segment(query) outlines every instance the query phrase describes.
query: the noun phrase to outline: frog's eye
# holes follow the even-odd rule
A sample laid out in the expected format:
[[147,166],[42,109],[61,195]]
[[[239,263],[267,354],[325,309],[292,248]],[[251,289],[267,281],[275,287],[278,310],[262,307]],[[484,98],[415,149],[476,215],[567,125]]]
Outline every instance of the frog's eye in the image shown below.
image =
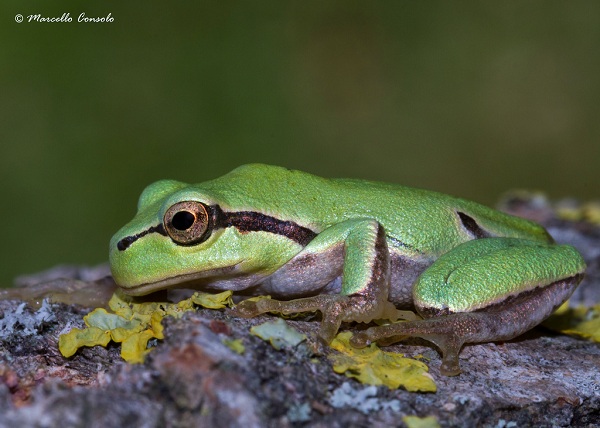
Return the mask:
[[163,220],[164,228],[172,240],[176,243],[182,245],[190,245],[198,243],[209,237],[209,217],[207,209],[205,205],[196,201],[184,201],[172,205],[166,212]]

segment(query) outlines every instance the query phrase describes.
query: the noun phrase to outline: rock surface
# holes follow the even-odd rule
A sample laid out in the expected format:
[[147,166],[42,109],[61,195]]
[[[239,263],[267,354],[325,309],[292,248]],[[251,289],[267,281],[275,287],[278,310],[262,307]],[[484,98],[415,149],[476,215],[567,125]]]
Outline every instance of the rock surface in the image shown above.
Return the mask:
[[[122,427],[206,427],[367,426],[373,427],[404,426],[402,416],[435,416],[441,426],[521,427],[526,426],[600,426],[600,344],[554,333],[539,327],[512,341],[466,346],[461,353],[461,376],[450,378],[439,375],[440,357],[435,347],[424,341],[412,340],[387,348],[411,356],[423,355],[438,386],[437,393],[417,393],[365,385],[334,372],[326,355],[333,351],[314,340],[318,323],[310,319],[286,322],[310,338],[296,347],[276,350],[269,343],[249,334],[249,328],[275,317],[264,316],[249,320],[232,317],[226,310],[199,310],[165,322],[165,340],[158,342],[143,364],[131,365],[122,361],[117,346],[85,348],[69,359],[62,357],[57,348],[58,336],[72,327],[82,327],[82,316],[90,310],[73,304],[45,303],[36,308],[18,300],[0,301],[0,427],[50,427],[59,426]],[[569,222],[556,218],[551,207],[532,200],[505,201],[504,209],[534,218],[546,225],[557,241],[570,243],[578,247],[588,262],[589,271],[572,301],[589,305],[600,301],[600,228],[584,222]],[[229,339],[241,339],[246,351],[239,355],[224,343]],[[71,277],[81,278],[80,270],[72,270]]]

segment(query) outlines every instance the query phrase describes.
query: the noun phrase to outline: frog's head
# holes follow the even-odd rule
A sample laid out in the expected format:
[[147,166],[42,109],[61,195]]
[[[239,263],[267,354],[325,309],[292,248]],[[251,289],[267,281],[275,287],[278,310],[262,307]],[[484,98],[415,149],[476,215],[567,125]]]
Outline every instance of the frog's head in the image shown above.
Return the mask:
[[152,292],[220,273],[233,269],[236,263],[231,247],[228,253],[230,257],[225,256],[218,238],[225,230],[217,225],[220,209],[213,198],[197,187],[171,180],[162,180],[150,185],[144,190],[139,199],[137,215],[114,235],[110,242],[110,260],[111,270],[116,283],[127,293],[133,295],[143,295]]

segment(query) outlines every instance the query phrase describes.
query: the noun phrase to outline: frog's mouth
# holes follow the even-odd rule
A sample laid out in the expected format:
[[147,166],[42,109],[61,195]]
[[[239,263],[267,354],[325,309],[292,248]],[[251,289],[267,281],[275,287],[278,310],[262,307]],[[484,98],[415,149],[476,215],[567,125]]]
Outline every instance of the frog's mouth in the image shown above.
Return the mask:
[[255,284],[257,279],[254,275],[243,277],[239,277],[235,275],[236,269],[242,262],[233,265],[197,272],[172,276],[155,282],[151,282],[130,286],[119,286],[125,294],[133,296],[143,296],[157,291],[166,290],[174,288],[202,289],[207,291],[216,290],[221,291],[228,290],[237,291],[245,289]]

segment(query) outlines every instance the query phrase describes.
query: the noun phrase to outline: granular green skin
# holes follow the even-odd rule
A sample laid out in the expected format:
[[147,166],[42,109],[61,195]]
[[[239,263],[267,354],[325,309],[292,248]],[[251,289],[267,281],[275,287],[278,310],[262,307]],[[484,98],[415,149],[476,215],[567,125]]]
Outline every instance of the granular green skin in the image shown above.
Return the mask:
[[[433,309],[457,313],[478,311],[479,316],[441,318],[429,323],[410,322],[361,334],[353,344],[363,346],[370,340],[406,335],[431,339],[444,351],[443,373],[458,374],[458,354],[464,340],[490,341],[517,335],[539,323],[574,290],[586,265],[573,247],[555,245],[546,230],[538,224],[490,209],[477,203],[434,192],[378,182],[350,179],[327,179],[279,167],[255,164],[240,167],[222,177],[195,185],[164,179],[147,187],[140,197],[136,217],[113,236],[110,245],[111,268],[115,281],[127,294],[142,295],[163,289],[194,286],[211,292],[228,290],[250,294],[268,294],[282,300],[244,301],[235,308],[236,315],[250,317],[266,312],[293,313],[319,311],[322,315],[319,337],[327,344],[333,340],[342,322],[411,319],[400,307],[415,306],[418,311]],[[498,305],[512,296],[526,298],[535,287],[545,290],[533,313],[516,317],[521,307],[510,306],[500,315]],[[494,317],[503,317],[503,331],[500,337],[494,331]],[[549,288],[554,282],[571,278],[562,289]],[[484,311],[494,306],[493,314]],[[469,337],[473,331],[484,333]]]
[[524,292],[564,279],[572,272],[582,272],[585,268],[585,263],[582,257],[573,247],[566,245],[557,245],[540,242],[501,238],[492,238],[484,240],[474,240],[460,245],[450,252],[445,254],[423,274],[414,286],[415,306],[442,309],[447,309],[451,312],[467,312],[483,308]]
[[[135,235],[161,223],[166,210],[175,203],[184,200],[197,200],[209,205],[218,205],[225,211],[245,211],[258,212],[298,224],[319,233],[346,221],[360,219],[374,219],[384,227],[391,250],[433,260],[460,244],[473,238],[461,225],[456,213],[463,212],[476,219],[480,226],[494,235],[544,241],[548,241],[548,235],[542,227],[532,222],[505,214],[473,202],[439,193],[392,184],[352,179],[326,179],[302,172],[272,166],[253,164],[240,167],[220,178],[194,185],[168,180],[159,181],[147,187],[139,199],[137,217],[114,235],[110,245],[111,268],[116,282],[126,289],[141,283],[157,282],[167,277],[233,265],[245,261],[247,271],[270,273],[284,264],[302,249],[297,243],[270,234],[252,233],[241,234],[231,229],[222,230],[201,246],[181,247],[159,234],[149,234],[137,241],[126,251],[117,251],[116,246],[118,241],[127,236]],[[340,227],[340,236],[348,231]],[[222,234],[224,239],[214,239]],[[330,242],[341,237],[336,235]]]

